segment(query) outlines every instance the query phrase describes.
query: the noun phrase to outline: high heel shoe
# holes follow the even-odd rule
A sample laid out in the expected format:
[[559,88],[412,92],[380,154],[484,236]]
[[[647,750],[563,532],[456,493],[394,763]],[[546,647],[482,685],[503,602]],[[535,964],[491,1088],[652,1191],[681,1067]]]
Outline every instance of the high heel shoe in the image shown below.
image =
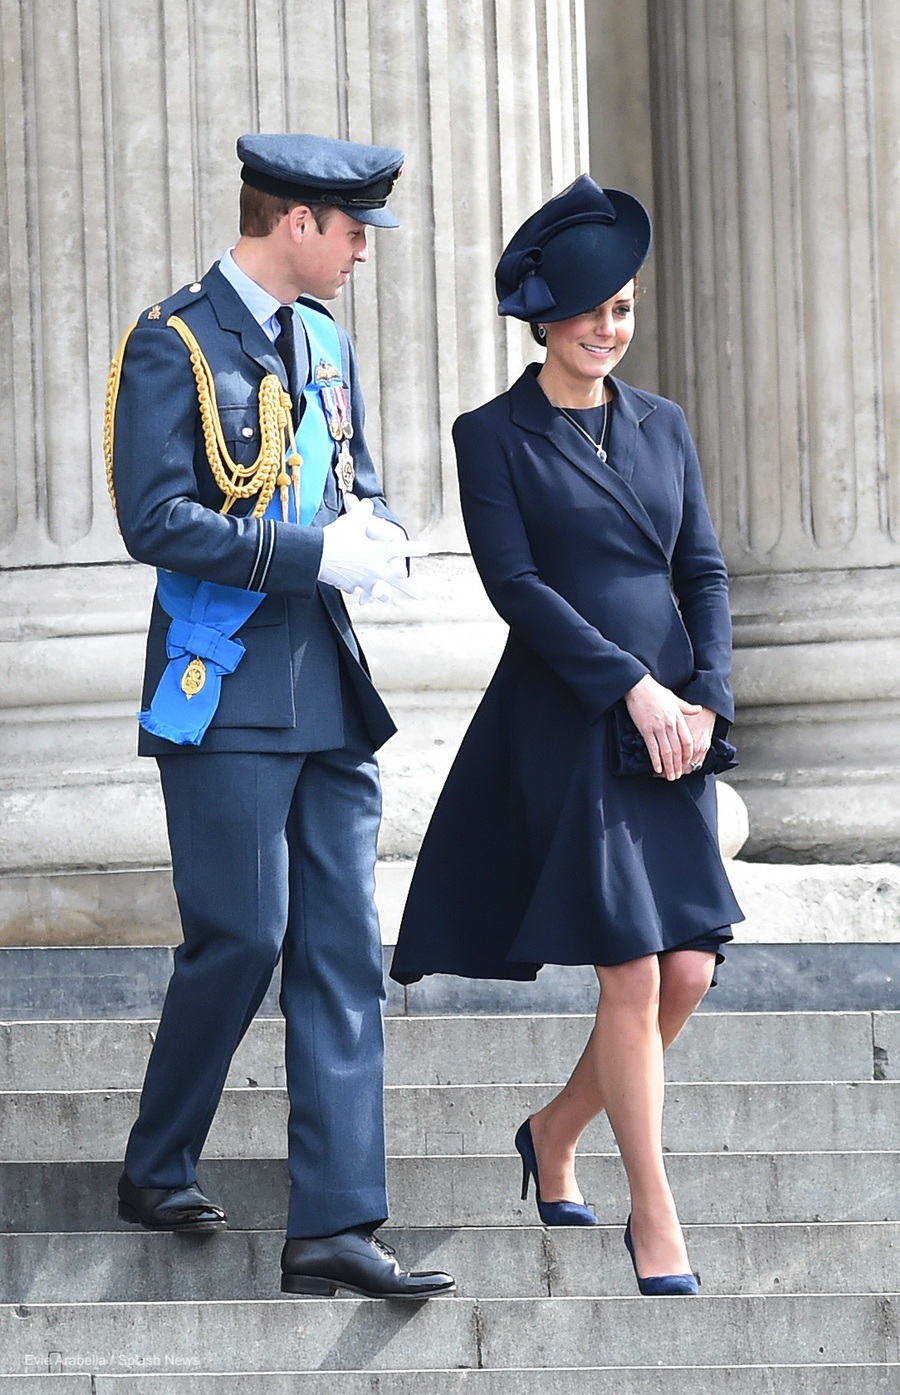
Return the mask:
[[699,1281],[696,1275],[692,1273],[656,1276],[643,1278],[638,1273],[631,1231],[631,1216],[629,1215],[624,1235],[624,1242],[631,1258],[639,1291],[644,1296],[680,1296],[697,1295],[699,1291]]
[[541,1199],[537,1163],[529,1117],[519,1128],[515,1136],[514,1145],[522,1160],[523,1172],[521,1199],[526,1201],[531,1177],[534,1177],[537,1208],[541,1221],[548,1226],[592,1226],[600,1224],[594,1212],[588,1205],[566,1201],[546,1202]]

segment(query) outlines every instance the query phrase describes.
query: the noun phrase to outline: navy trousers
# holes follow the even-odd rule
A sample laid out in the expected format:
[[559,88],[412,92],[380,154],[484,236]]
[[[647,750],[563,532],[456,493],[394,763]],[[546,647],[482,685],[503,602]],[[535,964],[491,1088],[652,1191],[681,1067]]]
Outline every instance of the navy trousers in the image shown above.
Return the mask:
[[383,1107],[383,977],[380,935],[374,903],[374,870],[381,801],[376,760],[358,722],[347,721],[348,741],[341,749],[305,754],[210,753],[158,757],[184,940],[175,952],[174,966],[125,1159],[125,1172],[138,1187],[179,1187],[195,1181],[197,1163],[220,1098],[232,1056],[264,997],[280,955],[282,962],[281,1006],[286,1022],[286,1074],[289,1099],[288,1148],[291,1194],[287,1227],[288,1237],[327,1235],[350,1226],[379,1223],[387,1217]]

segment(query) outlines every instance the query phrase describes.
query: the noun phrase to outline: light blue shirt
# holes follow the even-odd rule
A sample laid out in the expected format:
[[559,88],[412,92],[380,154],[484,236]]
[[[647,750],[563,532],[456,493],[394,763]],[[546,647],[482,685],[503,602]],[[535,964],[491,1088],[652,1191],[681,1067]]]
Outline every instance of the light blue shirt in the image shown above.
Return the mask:
[[219,262],[219,270],[233,287],[253,317],[259,324],[273,345],[280,331],[280,327],[275,317],[282,303],[247,275],[239,266],[232,255],[234,249],[228,249]]

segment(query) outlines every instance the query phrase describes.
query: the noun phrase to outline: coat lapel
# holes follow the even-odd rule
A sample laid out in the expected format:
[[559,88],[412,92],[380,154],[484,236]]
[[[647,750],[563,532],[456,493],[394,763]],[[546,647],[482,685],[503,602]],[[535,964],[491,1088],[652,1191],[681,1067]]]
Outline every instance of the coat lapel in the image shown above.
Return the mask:
[[[207,273],[202,282],[221,329],[238,334],[244,352],[268,373],[278,376],[285,388],[290,391],[287,375],[281,356],[232,286],[215,265]],[[305,384],[309,371],[309,359],[305,336],[295,334],[295,351],[299,383]]]
[[597,455],[575,426],[550,404],[537,381],[538,365],[530,365],[510,391],[513,421],[524,429],[543,435],[579,470],[613,497],[654,544],[666,555],[661,539],[649,515],[629,483],[633,474],[641,421],[656,408],[627,385],[614,380],[617,397],[609,441],[609,453],[617,462],[617,469],[600,461]]

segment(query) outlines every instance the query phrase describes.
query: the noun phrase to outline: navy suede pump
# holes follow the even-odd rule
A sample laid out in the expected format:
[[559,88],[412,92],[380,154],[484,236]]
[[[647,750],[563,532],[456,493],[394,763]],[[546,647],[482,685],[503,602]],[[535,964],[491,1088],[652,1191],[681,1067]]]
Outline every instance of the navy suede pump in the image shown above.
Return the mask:
[[631,1231],[631,1217],[629,1216],[624,1235],[624,1242],[631,1258],[639,1291],[644,1296],[680,1296],[697,1295],[699,1291],[699,1280],[694,1273],[657,1276],[643,1278],[638,1274]]
[[594,1212],[588,1205],[566,1201],[546,1202],[541,1199],[540,1186],[536,1158],[529,1117],[519,1128],[515,1136],[514,1145],[522,1160],[523,1167],[522,1200],[527,1200],[530,1179],[534,1177],[537,1208],[542,1223],[548,1226],[592,1226],[600,1224]]

